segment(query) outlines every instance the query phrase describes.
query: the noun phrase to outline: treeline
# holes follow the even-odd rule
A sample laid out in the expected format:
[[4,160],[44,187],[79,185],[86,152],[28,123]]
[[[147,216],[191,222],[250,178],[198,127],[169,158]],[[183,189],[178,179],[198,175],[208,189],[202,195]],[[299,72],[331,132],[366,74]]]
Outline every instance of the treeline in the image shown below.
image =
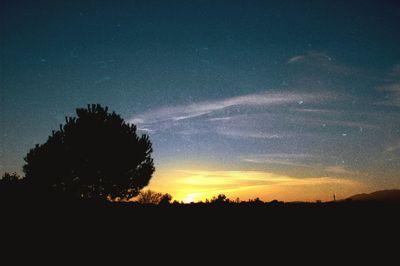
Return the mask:
[[[134,203],[146,205],[179,205],[192,204],[202,205],[209,204],[213,205],[242,204],[260,205],[268,203],[269,204],[276,205],[283,204],[283,201],[274,200],[270,202],[265,202],[258,198],[243,201],[238,198],[233,200],[228,198],[224,194],[220,194],[209,199],[205,199],[204,201],[192,202],[186,203],[182,201],[173,200],[173,196],[168,193],[162,193],[151,190],[144,190],[139,192],[136,197],[129,199],[112,199],[110,198],[106,201],[113,202],[117,202]],[[3,201],[9,202],[25,200],[29,200],[34,201],[35,199],[58,200],[70,200],[77,201],[75,200],[87,201],[87,197],[75,198],[72,199],[69,197],[62,198],[63,194],[57,193],[51,193],[42,194],[43,191],[38,190],[23,178],[16,173],[8,173],[6,172],[0,180],[0,199]],[[92,201],[103,202],[97,198]]]

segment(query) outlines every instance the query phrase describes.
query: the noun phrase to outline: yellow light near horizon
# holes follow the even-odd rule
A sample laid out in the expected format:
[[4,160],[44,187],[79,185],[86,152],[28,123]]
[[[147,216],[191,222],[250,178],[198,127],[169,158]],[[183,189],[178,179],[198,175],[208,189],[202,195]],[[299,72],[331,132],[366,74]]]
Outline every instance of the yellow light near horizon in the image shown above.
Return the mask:
[[220,194],[224,194],[232,200],[238,197],[243,200],[253,199],[257,197],[265,201],[269,201],[275,199],[287,201],[301,201],[332,200],[332,195],[336,194],[337,198],[347,196],[360,190],[362,184],[353,180],[342,178],[328,177],[306,178],[298,178],[261,171],[231,171],[211,170],[207,171],[203,170],[183,170],[167,169],[170,171],[165,171],[162,179],[157,182],[152,183],[152,189],[173,195],[174,200],[181,201],[186,203],[204,201]]
[[185,203],[189,203],[201,201],[198,197],[199,193],[192,193],[188,194],[181,200]]

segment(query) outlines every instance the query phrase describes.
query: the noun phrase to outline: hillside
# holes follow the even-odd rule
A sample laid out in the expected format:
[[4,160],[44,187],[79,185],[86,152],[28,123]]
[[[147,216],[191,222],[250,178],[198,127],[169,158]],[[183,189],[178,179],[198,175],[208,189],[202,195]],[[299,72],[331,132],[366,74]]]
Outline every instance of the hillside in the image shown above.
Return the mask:
[[369,201],[390,202],[400,202],[400,189],[395,189],[391,190],[383,190],[370,193],[366,193],[354,195],[348,198],[348,199],[356,201]]

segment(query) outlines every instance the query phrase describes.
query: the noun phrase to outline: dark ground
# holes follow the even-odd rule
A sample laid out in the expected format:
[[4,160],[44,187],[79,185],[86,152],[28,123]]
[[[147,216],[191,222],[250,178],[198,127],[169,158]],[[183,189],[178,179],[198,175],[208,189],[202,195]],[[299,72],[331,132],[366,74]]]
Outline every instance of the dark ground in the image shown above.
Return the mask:
[[[2,255],[24,252],[32,253],[35,260],[44,261],[48,260],[47,253],[69,261],[78,255],[86,258],[86,262],[102,261],[104,257],[114,256],[110,263],[114,265],[121,259],[133,262],[140,258],[150,261],[161,259],[166,263],[173,265],[177,262],[197,262],[203,264],[214,264],[216,257],[221,261],[240,261],[245,265],[258,265],[260,259],[277,259],[282,262],[297,260],[308,262],[322,256],[324,260],[316,261],[318,265],[326,265],[325,262],[349,262],[344,258],[363,259],[373,256],[379,259],[378,265],[391,265],[383,262],[397,256],[400,236],[400,204],[392,204],[373,202],[350,202],[299,204],[240,204],[202,205],[196,204],[160,206],[110,203],[104,204],[84,202],[48,204],[26,203],[2,205],[1,225],[2,229],[1,240],[3,244]],[[13,255],[14,259],[23,260],[25,256]],[[189,260],[183,259],[189,255]],[[75,264],[74,260],[69,264]]]
[[11,227],[18,226],[24,228],[29,228],[33,226],[46,226],[68,230],[76,226],[83,228],[86,224],[92,228],[99,226],[106,229],[107,225],[116,226],[115,230],[124,230],[124,226],[129,233],[129,228],[141,228],[140,232],[153,231],[165,231],[164,228],[186,229],[194,232],[199,229],[217,229],[223,231],[233,230],[238,231],[276,232],[281,229],[285,231],[298,231],[302,227],[311,230],[322,230],[327,232],[339,229],[359,231],[365,229],[371,232],[393,228],[398,232],[400,223],[400,203],[356,202],[351,201],[323,203],[303,203],[251,204],[247,203],[237,204],[174,204],[162,206],[156,205],[143,205],[131,203],[101,203],[76,201],[71,203],[61,202],[54,203],[24,202],[2,205],[2,222]]

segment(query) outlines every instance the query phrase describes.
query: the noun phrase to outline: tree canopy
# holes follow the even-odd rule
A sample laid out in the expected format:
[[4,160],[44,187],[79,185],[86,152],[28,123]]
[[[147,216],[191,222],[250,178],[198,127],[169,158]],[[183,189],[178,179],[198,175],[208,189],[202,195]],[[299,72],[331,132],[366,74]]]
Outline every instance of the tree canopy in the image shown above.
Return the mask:
[[125,122],[118,114],[108,112],[108,108],[93,104],[76,110],[76,117],[66,117],[66,125],[60,125],[60,129],[52,132],[45,144],[37,145],[29,151],[25,159],[24,171],[27,182],[45,195],[61,195],[78,198],[104,199],[128,199],[137,195],[149,182],[155,169],[151,158],[152,146],[148,136],[144,135],[138,136],[136,132],[136,126]]
[[13,173],[11,174],[7,172],[5,172],[1,178],[0,181],[0,199],[3,200],[12,200],[19,199],[24,196],[25,192],[23,189],[24,188],[23,184],[24,184],[23,180],[17,173]]
[[137,201],[138,203],[143,204],[151,204],[168,205],[172,199],[172,196],[169,194],[168,193],[164,194],[150,190],[145,190],[147,191],[141,191],[138,196]]

